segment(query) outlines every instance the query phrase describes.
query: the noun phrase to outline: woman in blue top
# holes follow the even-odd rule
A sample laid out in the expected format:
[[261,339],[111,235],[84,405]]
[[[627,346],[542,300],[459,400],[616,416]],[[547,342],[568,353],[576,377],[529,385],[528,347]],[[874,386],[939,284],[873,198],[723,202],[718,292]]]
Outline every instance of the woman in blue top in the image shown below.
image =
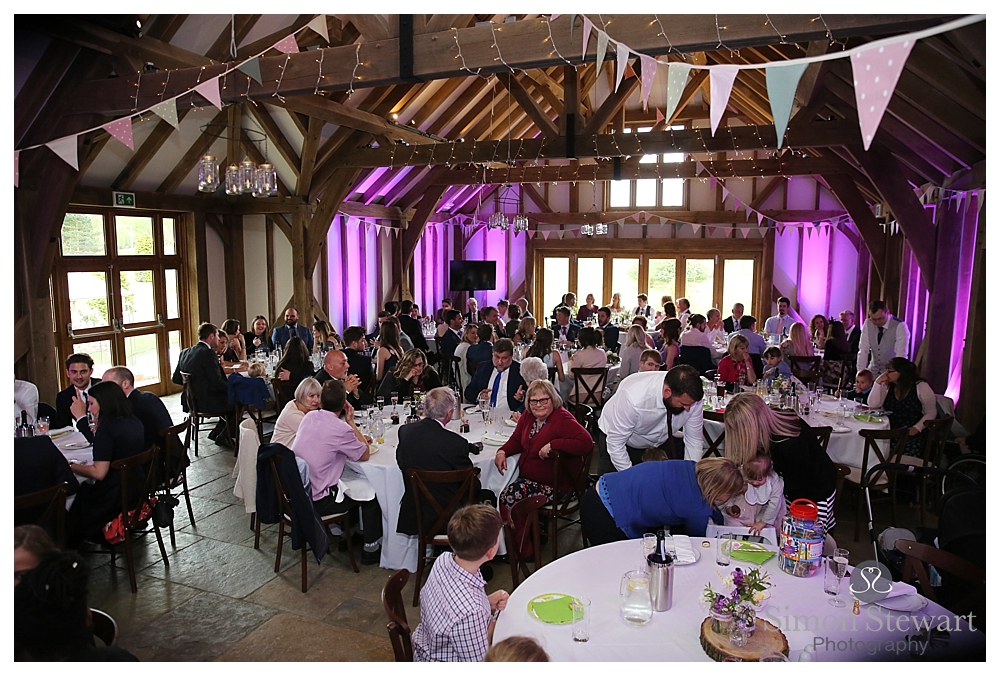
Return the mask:
[[595,545],[621,540],[639,538],[645,533],[663,526],[684,525],[689,536],[703,536],[712,513],[731,496],[745,491],[746,483],[736,464],[725,458],[707,458],[699,461],[673,460],[641,463],[623,471],[605,474],[584,496],[581,507],[581,516],[584,532],[589,542]]

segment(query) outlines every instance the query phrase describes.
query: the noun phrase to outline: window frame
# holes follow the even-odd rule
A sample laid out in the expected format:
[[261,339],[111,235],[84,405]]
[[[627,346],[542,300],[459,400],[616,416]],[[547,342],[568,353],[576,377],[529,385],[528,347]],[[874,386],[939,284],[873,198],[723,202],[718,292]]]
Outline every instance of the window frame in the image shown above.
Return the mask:
[[[682,177],[683,184],[682,191],[682,205],[663,205],[663,186],[661,177],[647,180],[654,180],[656,187],[656,197],[655,204],[651,206],[637,206],[636,199],[639,179],[628,179],[630,195],[629,206],[611,206],[611,191],[614,181],[605,181],[604,196],[605,211],[616,211],[633,212],[637,210],[646,210],[667,211],[671,210],[682,211],[688,210],[690,202],[690,180]],[[622,133],[632,133],[632,130],[642,128],[649,129],[654,125],[640,122],[623,128]],[[687,129],[685,125],[670,125],[666,130],[678,130]],[[663,163],[663,156],[671,153],[656,153],[658,163]],[[677,164],[687,161],[690,153],[680,153],[684,156]],[[643,157],[640,157],[636,162],[640,161]],[[674,177],[664,177],[669,179]]]

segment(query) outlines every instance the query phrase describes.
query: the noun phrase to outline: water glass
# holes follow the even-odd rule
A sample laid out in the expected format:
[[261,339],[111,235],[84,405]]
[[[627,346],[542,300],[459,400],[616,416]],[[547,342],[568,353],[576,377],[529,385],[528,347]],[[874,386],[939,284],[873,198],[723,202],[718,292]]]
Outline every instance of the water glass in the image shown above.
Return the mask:
[[655,552],[657,544],[657,536],[652,533],[645,533],[642,538],[642,568],[644,569],[647,565],[648,555]]
[[729,566],[731,561],[731,553],[733,538],[732,532],[718,535],[716,558],[717,565],[722,566]]
[[47,435],[49,431],[50,427],[50,418],[47,416],[40,416],[37,420],[37,430],[40,435]]
[[573,642],[582,643],[589,641],[590,637],[591,611],[591,602],[588,598],[582,597],[577,597],[571,603],[571,607],[573,616],[572,631]]
[[831,556],[826,558],[826,565],[824,566],[823,589],[825,593],[833,597],[827,601],[836,607],[843,607],[844,603],[839,597],[840,586],[842,577],[837,575],[838,564],[834,561],[834,557]]
[[378,395],[376,399],[377,406],[380,411],[384,408],[385,400],[385,396],[383,395]]
[[393,409],[394,411],[398,402],[398,392],[392,391],[394,392],[390,392],[390,400],[392,404]]

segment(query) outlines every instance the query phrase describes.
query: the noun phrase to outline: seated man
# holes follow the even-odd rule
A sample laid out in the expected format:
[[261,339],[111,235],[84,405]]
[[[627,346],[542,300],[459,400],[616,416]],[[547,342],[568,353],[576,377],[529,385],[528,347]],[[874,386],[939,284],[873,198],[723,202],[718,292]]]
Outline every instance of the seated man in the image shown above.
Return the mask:
[[[231,442],[225,428],[228,423],[230,431],[235,431],[236,427],[233,407],[229,405],[228,398],[229,386],[217,353],[219,342],[218,328],[212,323],[202,323],[198,328],[199,342],[181,352],[172,379],[175,384],[184,385],[183,373],[195,377],[192,387],[198,408],[200,413],[224,416],[208,436],[218,445],[229,447]],[[190,411],[190,405],[183,393],[182,402],[184,411]]]
[[[64,481],[68,484],[67,495],[75,494],[79,486],[77,479],[66,459],[48,436],[41,436],[18,438],[14,438],[14,496],[20,496],[46,489]],[[15,525],[35,523],[44,515],[46,509],[45,505],[15,512]]]
[[477,402],[480,396],[485,394],[489,399],[489,403],[497,408],[497,413],[504,417],[513,412],[524,411],[524,400],[526,385],[520,374],[520,363],[513,361],[513,342],[505,338],[495,342],[492,348],[492,361],[481,362],[464,394],[470,402]]
[[139,390],[134,387],[134,376],[130,369],[123,366],[115,366],[105,372],[103,379],[117,383],[121,388],[132,408],[132,413],[143,425],[144,429],[145,447],[147,448],[155,443],[162,445],[162,440],[159,435],[160,430],[173,426],[172,420],[165,406],[160,398],[152,393]]
[[484,322],[477,324],[477,333],[480,342],[470,345],[466,353],[466,363],[470,376],[475,374],[475,370],[480,365],[484,363],[488,363],[491,359],[493,345],[492,336],[492,327]]
[[370,455],[367,441],[355,425],[353,407],[347,400],[347,392],[343,381],[331,380],[324,385],[321,394],[321,409],[308,412],[301,421],[291,450],[309,466],[311,496],[316,510],[321,516],[342,513],[354,507],[360,508],[364,522],[364,551],[362,557],[362,564],[378,564],[381,550],[379,543],[382,536],[382,515],[376,496],[360,502],[345,494],[344,487],[339,485],[347,460],[366,461]]
[[71,385],[58,393],[56,397],[56,405],[57,417],[51,421],[51,428],[55,429],[71,425],[75,419],[69,410],[74,398],[81,398],[86,401],[88,391],[93,384],[100,382],[100,378],[92,378],[94,362],[90,355],[82,353],[69,355],[65,363],[67,376]]
[[348,403],[352,406],[361,406],[371,404],[373,400],[369,394],[361,385],[361,378],[349,372],[350,363],[345,352],[337,350],[329,350],[325,356],[323,369],[314,377],[322,385],[331,380],[342,381],[345,385]]
[[489,646],[495,622],[491,617],[491,611],[505,609],[509,594],[501,589],[487,596],[484,590],[485,583],[478,568],[497,553],[502,522],[498,510],[486,505],[478,504],[460,508],[449,520],[447,532],[453,553],[445,552],[437,558],[420,593],[421,621],[412,634],[414,661],[431,662],[482,661]]
[[[447,424],[452,420],[456,402],[454,394],[447,386],[429,390],[424,400],[425,419],[399,428],[399,441],[396,453],[396,461],[404,477],[405,490],[400,505],[397,532],[412,536],[418,534],[413,489],[406,472],[410,469],[434,471],[451,471],[472,468],[470,453],[478,453],[479,449],[457,433],[446,429]],[[428,489],[442,507],[448,506],[461,484],[428,484]],[[423,528],[427,536],[437,519],[436,513],[426,501],[422,505]],[[496,494],[487,490],[482,490],[477,479],[478,502],[487,502],[492,505],[496,505]]]
[[345,329],[343,336],[344,345],[343,352],[347,358],[349,364],[348,373],[356,376],[360,379],[362,388],[367,388],[371,383],[375,375],[371,357],[367,356],[364,352],[366,345],[364,329],[360,326],[352,326]]

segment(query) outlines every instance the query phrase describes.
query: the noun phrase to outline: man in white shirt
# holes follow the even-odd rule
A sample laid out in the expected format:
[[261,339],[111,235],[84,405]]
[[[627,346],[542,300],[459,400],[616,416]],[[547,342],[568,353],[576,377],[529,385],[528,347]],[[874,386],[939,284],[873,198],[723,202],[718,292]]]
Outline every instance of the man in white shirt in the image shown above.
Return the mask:
[[790,299],[786,297],[780,297],[778,300],[778,314],[767,319],[765,323],[764,332],[769,335],[777,335],[783,338],[787,338],[789,334],[791,327],[795,320],[789,313],[790,303]]
[[37,387],[31,382],[15,379],[14,384],[14,411],[16,420],[20,420],[21,411],[25,411],[27,415],[27,420],[28,424],[35,424],[37,413],[39,397]]
[[894,357],[908,358],[908,350],[910,335],[907,325],[890,314],[884,301],[874,300],[868,304],[868,318],[862,326],[858,356],[858,367],[865,365],[876,377],[885,371],[887,362]]
[[648,298],[646,294],[638,294],[637,299],[638,305],[633,310],[633,316],[645,316],[647,319],[651,317],[651,308],[648,304]]
[[681,334],[680,341],[680,346],[699,346],[711,349],[712,345],[711,339],[706,331],[707,327],[707,321],[705,317],[699,314],[695,314],[690,316],[690,328]]
[[624,470],[640,462],[644,449],[659,447],[671,440],[676,431],[683,429],[684,459],[699,460],[703,453],[703,411],[700,402],[703,397],[703,387],[698,371],[689,365],[678,365],[665,374],[658,371],[636,373],[621,381],[617,391],[605,404],[598,424],[600,451],[599,474]]
[[711,308],[707,314],[707,323],[705,332],[709,339],[710,343],[723,342],[727,332],[723,324],[721,316],[721,311],[715,308]]
[[507,337],[494,342],[492,349],[492,362],[482,361],[465,391],[466,400],[477,402],[480,395],[486,395],[502,417],[509,417],[510,413],[523,411],[526,385],[520,373],[520,364],[513,360],[513,344]]
[[688,327],[691,315],[690,308],[690,303],[688,299],[683,297],[677,299],[677,308],[680,312],[678,318],[681,322],[681,327],[684,328]]

